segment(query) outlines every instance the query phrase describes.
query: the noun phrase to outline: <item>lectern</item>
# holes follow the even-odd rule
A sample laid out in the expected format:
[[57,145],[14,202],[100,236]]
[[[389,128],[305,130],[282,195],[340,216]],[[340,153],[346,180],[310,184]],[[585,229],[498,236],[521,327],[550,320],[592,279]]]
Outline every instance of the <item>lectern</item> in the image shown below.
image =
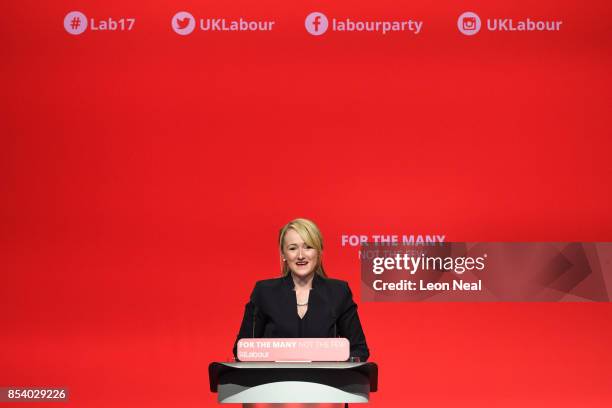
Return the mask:
[[218,402],[223,403],[364,403],[369,402],[369,393],[377,391],[378,369],[376,363],[334,362],[244,362],[219,363],[215,362],[209,365],[210,391],[218,393]]

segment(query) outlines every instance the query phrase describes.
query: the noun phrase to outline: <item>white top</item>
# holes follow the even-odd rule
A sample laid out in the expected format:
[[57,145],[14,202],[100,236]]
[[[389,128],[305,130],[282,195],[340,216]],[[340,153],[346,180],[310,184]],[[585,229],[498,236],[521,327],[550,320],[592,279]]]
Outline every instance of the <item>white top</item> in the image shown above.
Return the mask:
[[301,368],[324,369],[351,369],[366,364],[365,362],[231,362],[222,362],[223,365],[234,368],[247,369],[256,369],[279,368]]

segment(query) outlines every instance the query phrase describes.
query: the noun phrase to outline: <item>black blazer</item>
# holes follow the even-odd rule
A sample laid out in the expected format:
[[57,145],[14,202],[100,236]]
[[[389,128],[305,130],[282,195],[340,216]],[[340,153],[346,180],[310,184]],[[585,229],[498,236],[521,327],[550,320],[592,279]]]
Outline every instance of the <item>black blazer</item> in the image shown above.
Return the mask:
[[352,298],[352,294],[347,282],[339,280],[325,278],[315,274],[312,284],[312,289],[309,295],[307,312],[301,320],[297,313],[294,286],[290,273],[287,277],[258,281],[245,308],[243,320],[233,350],[234,356],[237,356],[237,341],[242,338],[293,338],[300,337],[307,338],[346,337],[350,343],[350,357],[359,357],[361,361],[366,361],[369,356],[369,352],[357,312],[357,306]]

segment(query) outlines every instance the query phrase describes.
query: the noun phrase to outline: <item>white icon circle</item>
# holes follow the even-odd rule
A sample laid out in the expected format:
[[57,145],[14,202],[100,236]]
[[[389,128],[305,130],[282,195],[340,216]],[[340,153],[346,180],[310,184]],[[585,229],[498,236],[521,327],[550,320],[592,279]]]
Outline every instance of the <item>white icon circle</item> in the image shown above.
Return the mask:
[[196,25],[196,21],[192,14],[188,12],[184,11],[180,11],[174,15],[171,22],[172,28],[177,34],[185,36],[193,32]]
[[323,34],[327,31],[328,27],[328,20],[326,16],[322,13],[318,12],[312,12],[306,17],[305,22],[305,27],[308,32],[312,35],[318,36]]
[[71,11],[65,16],[64,21],[64,27],[67,32],[72,35],[80,35],[86,30],[88,25],[87,18],[84,14],[78,11]]
[[471,36],[476,34],[480,31],[481,27],[481,21],[479,17],[476,13],[468,11],[461,14],[457,21],[457,26],[459,31],[464,35]]

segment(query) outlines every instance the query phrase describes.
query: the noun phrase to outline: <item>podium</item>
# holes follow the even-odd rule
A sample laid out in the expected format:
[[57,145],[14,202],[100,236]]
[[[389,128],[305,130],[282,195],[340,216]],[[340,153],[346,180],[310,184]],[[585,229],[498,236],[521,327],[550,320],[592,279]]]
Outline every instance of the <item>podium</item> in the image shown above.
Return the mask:
[[334,362],[284,362],[280,363],[270,362],[233,362],[223,363],[213,362],[209,366],[210,391],[218,393],[218,403],[365,403],[369,401],[369,393],[377,391],[378,375],[378,366],[374,363]]

